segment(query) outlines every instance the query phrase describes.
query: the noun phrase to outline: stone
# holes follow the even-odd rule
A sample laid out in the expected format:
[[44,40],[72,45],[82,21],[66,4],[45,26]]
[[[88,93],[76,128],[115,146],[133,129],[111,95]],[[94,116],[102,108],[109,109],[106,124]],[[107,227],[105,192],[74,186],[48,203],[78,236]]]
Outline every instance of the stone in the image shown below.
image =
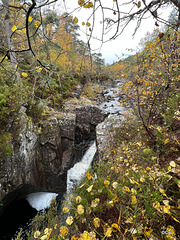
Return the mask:
[[73,166],[81,158],[83,153],[89,145],[89,141],[96,139],[96,125],[104,120],[107,114],[97,107],[83,102],[85,101],[80,102],[74,101],[74,105],[72,101],[65,104],[65,108],[63,112],[52,111],[48,115],[44,117],[43,121],[40,126],[34,125],[31,119],[26,114],[26,108],[22,107],[19,113],[21,125],[20,132],[16,139],[12,139],[13,152],[12,156],[4,160],[0,170],[0,201],[7,193],[12,191],[22,184],[30,184],[30,185],[43,188],[45,191],[62,192],[66,192],[66,186],[67,170]]
[[119,127],[125,119],[125,117],[121,115],[109,115],[109,117],[103,122],[99,123],[96,127],[96,138],[97,146],[98,158],[100,159],[107,158],[107,154],[105,150],[109,145],[110,142],[112,141],[114,133],[115,133],[115,129]]

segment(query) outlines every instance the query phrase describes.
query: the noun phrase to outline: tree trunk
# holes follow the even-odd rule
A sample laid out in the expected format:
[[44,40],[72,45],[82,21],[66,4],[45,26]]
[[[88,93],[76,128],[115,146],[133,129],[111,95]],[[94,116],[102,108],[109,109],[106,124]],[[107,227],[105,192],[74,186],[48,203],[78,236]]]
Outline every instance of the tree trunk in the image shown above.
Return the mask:
[[2,0],[3,4],[6,9],[5,22],[6,32],[8,44],[9,51],[11,64],[13,69],[16,73],[17,81],[20,81],[20,78],[18,73],[17,72],[17,63],[18,65],[16,53],[14,51],[14,43],[12,35],[12,28],[10,20],[9,2],[9,0]]

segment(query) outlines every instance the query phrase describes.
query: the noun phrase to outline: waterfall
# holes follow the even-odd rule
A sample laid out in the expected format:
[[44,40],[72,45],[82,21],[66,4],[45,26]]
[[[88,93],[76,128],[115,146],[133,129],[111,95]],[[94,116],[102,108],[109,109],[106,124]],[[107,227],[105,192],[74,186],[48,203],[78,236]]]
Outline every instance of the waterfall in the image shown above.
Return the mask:
[[90,168],[92,160],[93,160],[95,154],[97,149],[96,147],[96,143],[94,140],[94,142],[85,153],[81,161],[75,164],[72,168],[68,170],[67,175],[67,193],[69,193],[73,187],[79,183],[85,175],[89,168]]
[[[79,183],[85,175],[89,168],[90,168],[91,164],[92,161],[96,152],[96,143],[94,140],[94,142],[85,153],[81,161],[75,164],[72,168],[68,170],[67,175],[67,192],[69,193],[73,187]],[[55,193],[45,192],[38,192],[36,193],[32,193],[27,196],[26,199],[30,205],[38,211],[40,211],[50,207],[51,200],[57,197],[59,195]]]
[[32,207],[36,209],[38,211],[45,210],[45,209],[50,207],[50,205],[51,201],[57,197],[59,195],[55,193],[45,192],[38,192],[36,193],[32,193],[27,196],[26,199]]

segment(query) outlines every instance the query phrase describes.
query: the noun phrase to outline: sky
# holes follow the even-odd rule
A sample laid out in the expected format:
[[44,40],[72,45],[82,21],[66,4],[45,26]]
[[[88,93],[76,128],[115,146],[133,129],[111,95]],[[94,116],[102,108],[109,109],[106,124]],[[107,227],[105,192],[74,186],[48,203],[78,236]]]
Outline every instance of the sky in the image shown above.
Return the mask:
[[[141,39],[144,38],[147,32],[152,33],[154,29],[157,29],[157,26],[155,26],[155,21],[152,17],[143,19],[140,27],[133,38],[133,35],[136,24],[134,20],[132,23],[126,27],[125,31],[117,38],[113,40],[107,42],[102,45],[100,41],[91,38],[90,45],[93,54],[95,52],[98,53],[102,53],[102,56],[105,60],[105,64],[111,64],[126,56],[130,55],[135,54],[138,48],[140,48],[139,44]],[[93,23],[92,19],[88,19],[88,18],[92,12],[92,8],[88,9],[81,8],[74,11],[78,6],[78,0],[71,1],[67,0],[65,8],[66,7],[65,11],[72,12],[73,17],[78,17],[78,24],[80,27],[80,37],[83,41],[87,42],[87,37],[86,33],[90,35],[90,33],[87,27],[82,25],[82,22],[88,23],[87,22],[91,23],[91,27]],[[93,32],[93,36],[96,38],[101,38],[102,34],[102,11],[98,10],[95,15],[96,19]],[[161,14],[161,17],[167,20],[172,9],[169,7],[160,12],[159,10],[158,14]],[[109,0],[104,0],[107,7],[115,9],[114,2]],[[113,33],[113,28],[112,31],[106,33],[104,40],[107,40]],[[63,11],[64,6],[61,1],[58,7],[60,9]],[[106,11],[106,16],[112,17],[112,12]],[[120,9],[127,12],[127,7],[126,5]],[[159,23],[159,30],[164,26]],[[121,2],[127,2],[127,0],[121,0]],[[126,49],[132,49],[135,51],[129,51]],[[138,9],[134,6],[135,11]]]

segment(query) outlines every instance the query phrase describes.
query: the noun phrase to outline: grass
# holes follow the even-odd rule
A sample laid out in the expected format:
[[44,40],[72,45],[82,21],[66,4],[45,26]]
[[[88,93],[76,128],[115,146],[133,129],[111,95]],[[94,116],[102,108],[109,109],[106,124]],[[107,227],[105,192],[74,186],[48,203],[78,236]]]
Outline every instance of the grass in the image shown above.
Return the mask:
[[[45,221],[39,218],[37,218],[33,225],[33,230],[28,239],[67,239],[76,240],[87,239],[91,240],[100,239],[128,239],[132,240],[147,239],[153,240],[160,239],[180,239],[180,193],[179,195],[180,182],[178,174],[180,170],[178,154],[172,155],[174,157],[169,159],[169,152],[162,156],[155,152],[151,142],[141,126],[141,124],[133,119],[129,119],[118,129],[111,144],[109,144],[105,151],[104,158],[99,160],[87,173],[79,186],[74,190],[71,202],[67,201],[63,203],[61,215],[57,215],[53,207]],[[172,141],[165,141],[166,151],[172,151]],[[41,222],[45,222],[44,226]]]

